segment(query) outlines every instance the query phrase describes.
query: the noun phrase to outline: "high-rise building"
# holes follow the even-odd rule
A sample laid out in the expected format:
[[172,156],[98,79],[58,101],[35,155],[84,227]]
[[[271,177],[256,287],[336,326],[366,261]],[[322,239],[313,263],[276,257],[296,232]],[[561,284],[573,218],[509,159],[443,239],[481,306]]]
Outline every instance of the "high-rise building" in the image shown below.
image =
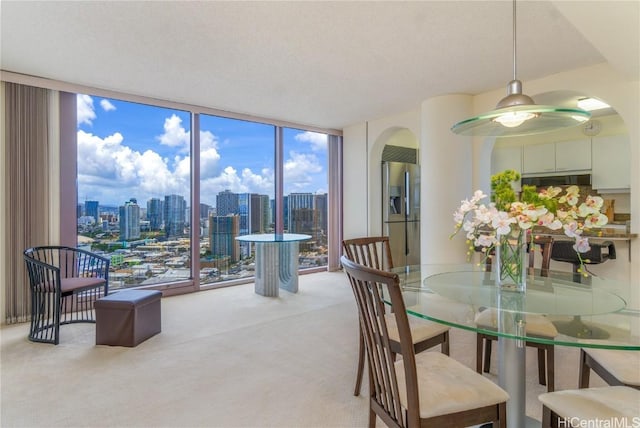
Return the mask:
[[261,226],[262,233],[271,232],[272,230],[270,225],[272,221],[271,218],[270,200],[268,195],[260,195],[261,216],[262,228]]
[[98,223],[100,218],[99,215],[99,201],[88,200],[86,201],[85,202],[85,216],[90,216],[94,218],[96,224],[97,223]]
[[[290,196],[286,195],[283,198],[282,217],[283,215],[283,226],[285,230],[285,231],[289,231],[289,197]],[[274,219],[275,217],[275,208],[274,210]]]
[[231,214],[239,214],[239,209],[238,194],[234,193],[229,190],[222,191],[224,192],[219,192],[216,197],[216,216],[225,216]]
[[153,198],[147,201],[147,219],[150,223],[149,226],[151,231],[156,231],[161,229],[163,224],[164,201],[158,198]]
[[314,221],[314,195],[311,193],[290,193],[288,200],[288,231],[291,233],[297,233],[313,235]]
[[200,219],[208,219],[209,217],[209,212],[211,208],[212,207],[207,204],[201,203],[200,206]]
[[240,235],[265,233],[268,228],[269,222],[269,200],[267,195],[263,195],[251,193],[238,194],[238,213],[240,217]]
[[240,235],[245,235],[250,234],[250,218],[249,214],[250,208],[250,200],[249,198],[250,194],[246,193],[238,194],[238,210],[237,214],[239,215],[239,231]]
[[328,223],[327,217],[328,209],[328,197],[327,192],[323,194],[318,194],[314,195],[314,239],[318,241],[324,241],[323,236],[326,236]]
[[186,203],[183,196],[173,194],[165,196],[164,207],[165,235],[168,238],[183,236],[185,232],[186,216]]
[[232,263],[237,262],[240,256],[240,243],[235,238],[240,235],[239,230],[239,215],[227,215],[225,216],[210,216],[209,221],[210,245],[212,255],[218,258],[229,257]]
[[135,198],[131,198],[130,201],[126,201],[124,205],[119,207],[119,218],[120,240],[122,241],[140,238],[140,209]]
[[249,229],[251,234],[258,234],[265,233],[267,227],[268,211],[268,195],[253,194],[249,194],[249,222],[250,226]]

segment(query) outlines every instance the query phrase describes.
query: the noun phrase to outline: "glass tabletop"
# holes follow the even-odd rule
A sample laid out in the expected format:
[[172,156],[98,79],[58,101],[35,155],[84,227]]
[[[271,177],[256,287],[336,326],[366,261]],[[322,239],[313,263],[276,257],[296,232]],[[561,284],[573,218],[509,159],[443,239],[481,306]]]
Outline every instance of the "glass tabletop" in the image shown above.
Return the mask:
[[482,333],[542,343],[599,348],[640,350],[640,311],[627,308],[624,300],[613,292],[616,288],[615,282],[599,277],[592,277],[588,285],[572,281],[572,273],[550,271],[548,277],[539,276],[539,271],[532,271],[527,278],[527,288],[525,293],[497,289],[492,272],[486,272],[470,264],[454,265],[423,265],[394,268],[393,272],[399,275],[407,310],[412,315],[455,327]]
[[282,234],[256,234],[239,236],[234,239],[247,242],[261,242],[265,243],[282,242],[291,242],[307,240],[311,238],[311,235],[286,233]]

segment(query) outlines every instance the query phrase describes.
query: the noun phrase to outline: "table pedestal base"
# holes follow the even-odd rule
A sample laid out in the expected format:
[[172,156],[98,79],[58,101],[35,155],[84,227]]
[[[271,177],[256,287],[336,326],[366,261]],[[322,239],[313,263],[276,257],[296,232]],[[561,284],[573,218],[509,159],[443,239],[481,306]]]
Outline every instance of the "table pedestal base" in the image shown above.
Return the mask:
[[507,403],[507,427],[529,427],[525,424],[526,416],[526,392],[524,379],[526,374],[525,365],[525,358],[526,354],[525,346],[517,340],[503,337],[499,337],[498,341],[499,369],[499,385],[508,392],[510,397]]
[[299,246],[297,241],[291,242],[256,242],[255,293],[269,297],[278,297],[280,288],[293,293],[297,293],[298,289],[298,260]]

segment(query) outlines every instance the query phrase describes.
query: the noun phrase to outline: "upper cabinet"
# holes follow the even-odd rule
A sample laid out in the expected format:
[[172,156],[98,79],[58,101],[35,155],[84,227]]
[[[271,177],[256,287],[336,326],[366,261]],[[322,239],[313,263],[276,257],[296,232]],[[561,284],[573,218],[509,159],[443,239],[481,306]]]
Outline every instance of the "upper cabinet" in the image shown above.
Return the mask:
[[557,172],[566,171],[591,170],[592,166],[591,138],[577,140],[558,142],[555,143],[555,169]]
[[563,173],[571,171],[578,171],[591,170],[592,166],[591,151],[591,139],[581,139],[579,140],[568,141],[531,145],[527,145],[523,147],[523,174],[556,173]]
[[592,188],[603,191],[628,191],[630,188],[630,141],[628,135],[616,135],[614,136],[593,137],[592,144],[593,155],[592,164]]
[[[495,147],[492,152],[491,171],[492,175],[509,169],[522,173],[522,146],[509,146],[505,147]],[[521,189],[520,182],[519,180],[513,184],[514,190],[519,192]]]
[[523,147],[523,174],[540,173],[546,173],[555,172],[555,143],[548,143],[544,144],[528,145]]

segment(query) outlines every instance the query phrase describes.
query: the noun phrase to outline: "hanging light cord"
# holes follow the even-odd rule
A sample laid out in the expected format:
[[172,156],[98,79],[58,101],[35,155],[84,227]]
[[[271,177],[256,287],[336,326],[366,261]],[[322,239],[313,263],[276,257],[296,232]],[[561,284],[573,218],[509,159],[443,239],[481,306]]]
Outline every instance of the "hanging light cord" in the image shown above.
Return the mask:
[[511,80],[517,80],[516,77],[516,0],[513,0],[513,20],[512,18],[513,24],[513,75],[513,79]]

